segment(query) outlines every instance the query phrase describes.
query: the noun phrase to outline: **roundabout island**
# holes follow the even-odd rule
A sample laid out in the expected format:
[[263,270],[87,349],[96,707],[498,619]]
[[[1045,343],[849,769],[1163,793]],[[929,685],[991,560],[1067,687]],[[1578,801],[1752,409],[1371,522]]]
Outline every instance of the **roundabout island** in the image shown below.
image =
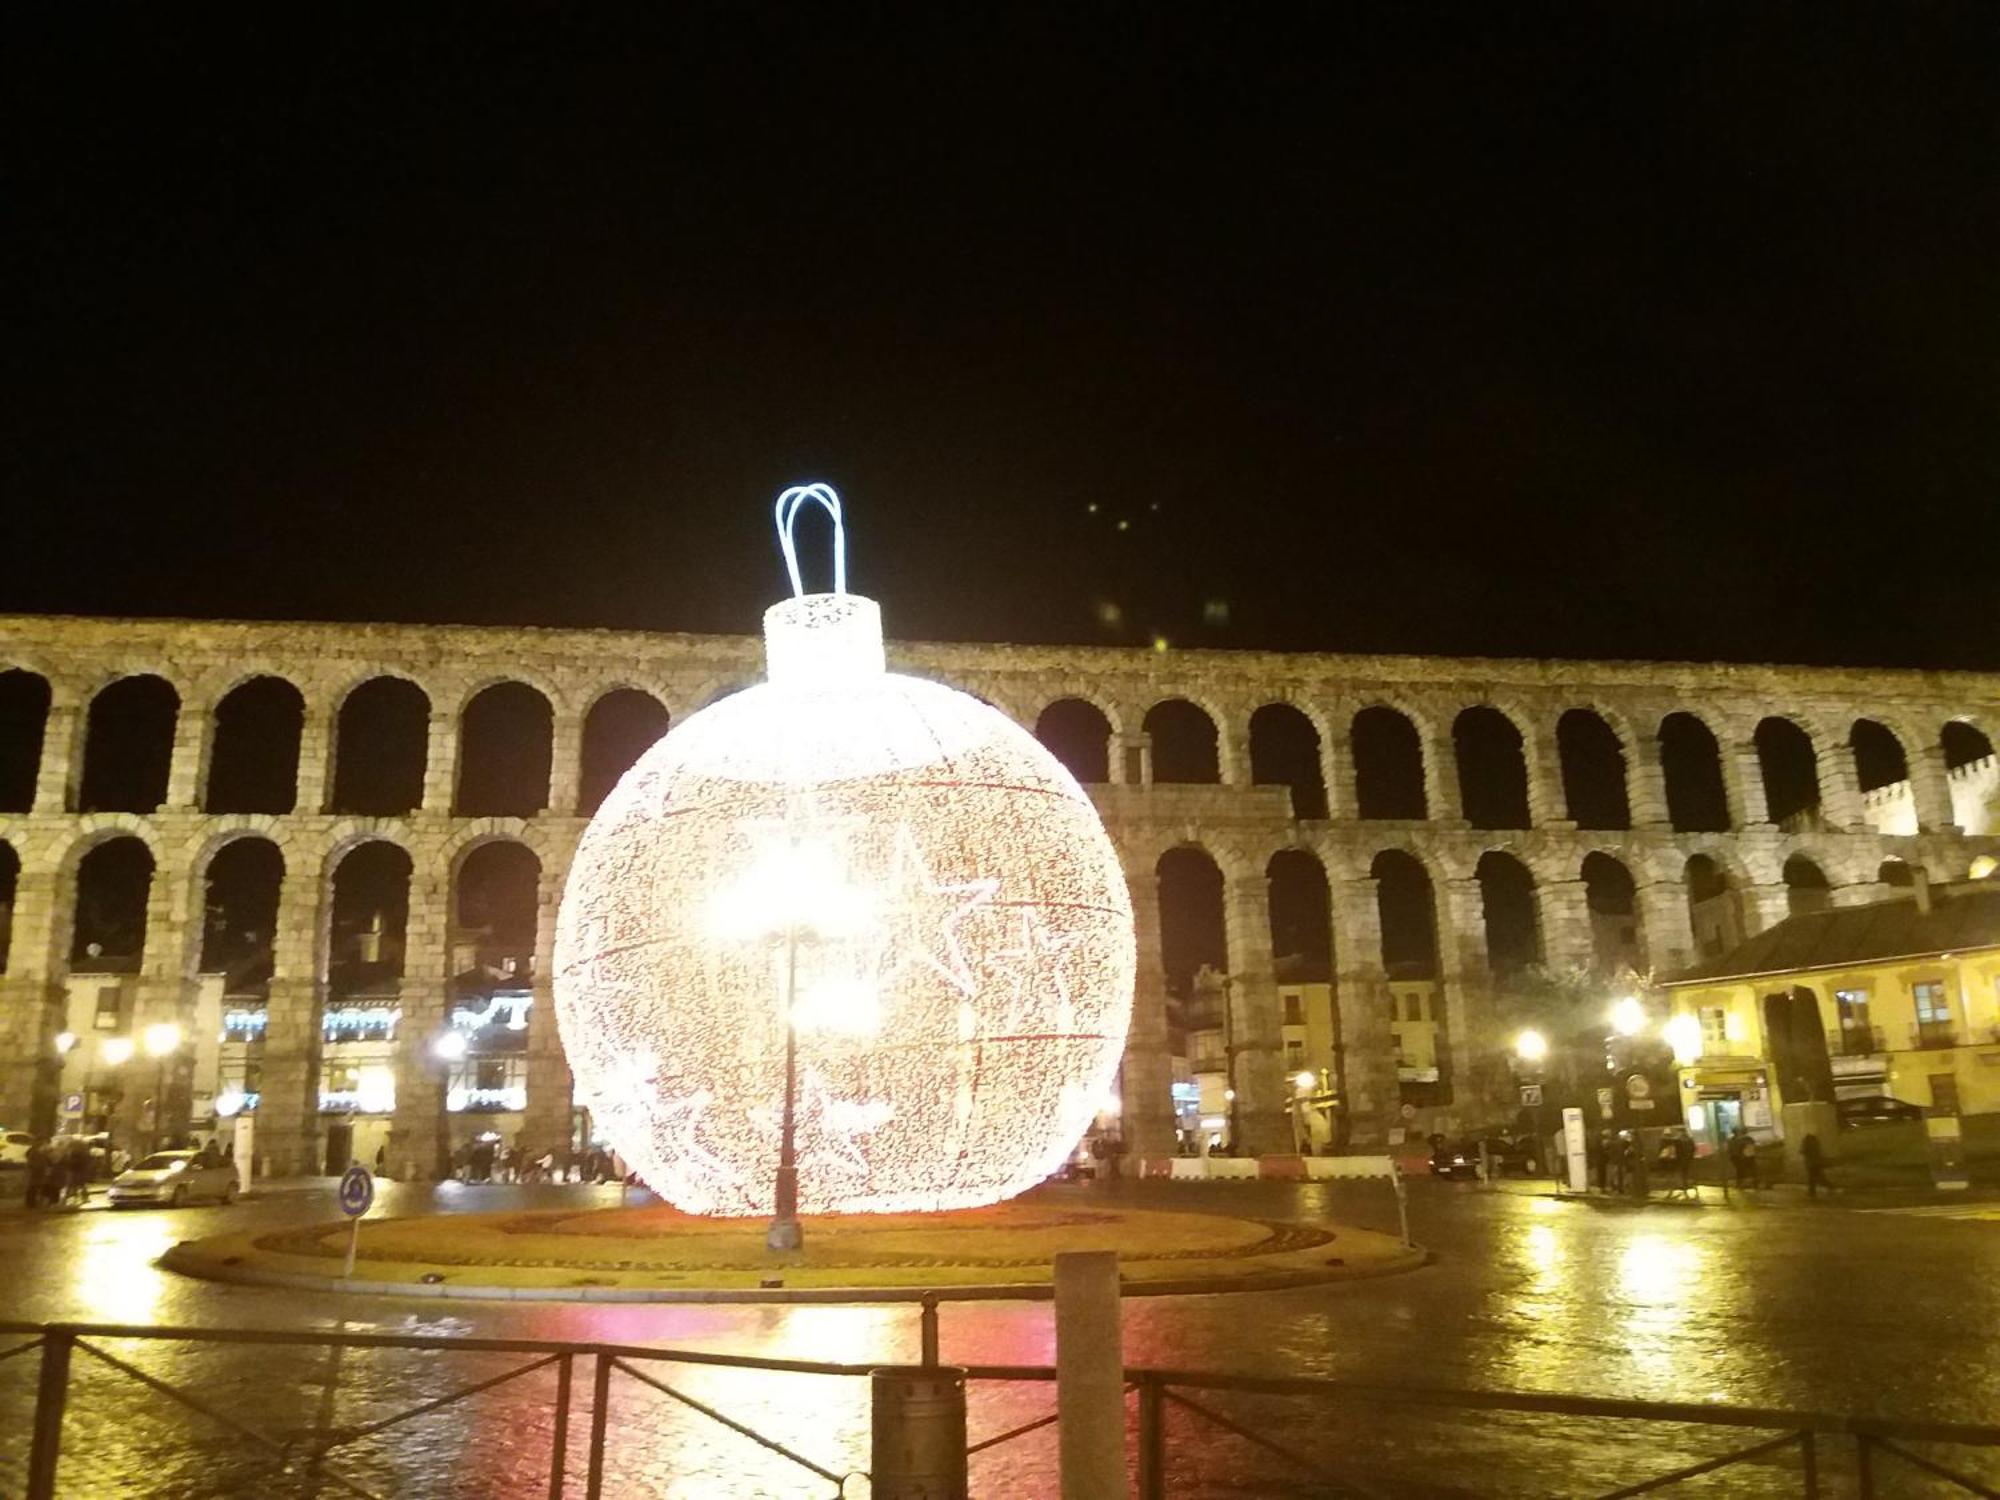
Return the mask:
[[276,1231],[227,1234],[179,1243],[163,1255],[161,1265],[187,1275],[224,1282],[367,1294],[562,1301],[815,1301],[914,1296],[933,1290],[957,1297],[1049,1295],[1056,1253],[1115,1250],[1127,1295],[1252,1291],[1392,1274],[1424,1264],[1426,1253],[1386,1234],[1325,1222],[1303,1223],[1218,1213],[1016,1202],[947,1213],[834,1215],[805,1218],[805,1247],[777,1255],[764,1248],[767,1219],[696,1217],[663,1205],[391,1217],[361,1221],[352,1276],[343,1276],[351,1230],[344,1221]]

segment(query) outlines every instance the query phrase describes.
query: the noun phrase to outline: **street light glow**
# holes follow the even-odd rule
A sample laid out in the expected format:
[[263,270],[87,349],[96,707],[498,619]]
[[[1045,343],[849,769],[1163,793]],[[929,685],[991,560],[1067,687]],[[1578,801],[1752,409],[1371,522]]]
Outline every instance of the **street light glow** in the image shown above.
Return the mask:
[[1645,1027],[1646,1017],[1642,1003],[1636,997],[1626,996],[1615,1001],[1609,1013],[1610,1024],[1617,1034],[1628,1037],[1636,1035]]
[[58,1054],[66,1057],[77,1045],[78,1039],[74,1032],[65,1031],[56,1035],[54,1039],[54,1047]]
[[1683,1013],[1669,1019],[1664,1028],[1666,1038],[1673,1051],[1677,1063],[1685,1067],[1698,1060],[1703,1052],[1703,1037],[1700,1021],[1694,1015]]
[[452,1062],[461,1060],[467,1055],[468,1041],[463,1032],[452,1030],[440,1034],[432,1043],[432,1051],[440,1059]]
[[143,1035],[145,1049],[150,1058],[163,1058],[178,1048],[182,1038],[180,1025],[169,1022],[150,1024],[145,1029]]
[[1541,1032],[1533,1029],[1526,1029],[1518,1035],[1515,1042],[1515,1054],[1523,1061],[1529,1063],[1538,1063],[1544,1060],[1548,1054],[1549,1046],[1547,1039]]
[[114,1067],[122,1065],[132,1057],[135,1049],[131,1037],[119,1036],[104,1039],[100,1044],[100,1055],[107,1065]]
[[1303,1092],[1311,1090],[1316,1084],[1317,1080],[1316,1076],[1311,1070],[1301,1070],[1295,1077],[1294,1082],[1299,1091]]

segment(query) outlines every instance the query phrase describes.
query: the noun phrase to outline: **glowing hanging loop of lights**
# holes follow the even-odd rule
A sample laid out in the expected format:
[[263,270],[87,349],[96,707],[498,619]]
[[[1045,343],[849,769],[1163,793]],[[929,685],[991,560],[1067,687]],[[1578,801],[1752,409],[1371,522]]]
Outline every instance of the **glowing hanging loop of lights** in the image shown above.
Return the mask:
[[[1083,789],[1027,731],[985,703],[937,683],[887,671],[878,606],[846,591],[844,516],[830,485],[788,488],[774,510],[793,595],[764,613],[767,679],[688,717],[641,757],[602,805],[580,843],[560,909],[554,971],[558,1022],[579,1092],[621,1154],[666,1198],[690,1212],[770,1214],[784,1103],[785,1034],[795,1032],[798,1193],[802,1212],[940,1209],[997,1201],[1040,1181],[1059,1166],[1112,1088],[1130,1016],[1135,951],[1130,906],[1117,855]],[[805,593],[793,533],[800,509],[816,502],[833,519],[833,592]]]

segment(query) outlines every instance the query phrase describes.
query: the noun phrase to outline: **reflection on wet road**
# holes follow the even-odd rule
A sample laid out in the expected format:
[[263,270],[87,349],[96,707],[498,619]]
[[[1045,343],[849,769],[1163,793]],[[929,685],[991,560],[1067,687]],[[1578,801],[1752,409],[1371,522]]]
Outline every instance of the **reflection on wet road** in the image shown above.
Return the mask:
[[[1285,1292],[1127,1302],[1127,1361],[1181,1368],[1336,1376],[1373,1383],[1523,1390],[1787,1407],[1974,1422],[2000,1419],[2000,1223],[1850,1212],[1800,1203],[1632,1209],[1422,1182],[1413,1193],[1413,1229],[1440,1260],[1406,1277]],[[587,1306],[348,1298],[218,1286],[180,1279],[150,1264],[171,1241],[229,1227],[291,1225],[334,1217],[330,1195],[291,1191],[220,1209],[43,1215],[0,1210],[0,1315],[4,1318],[598,1339],[807,1359],[889,1363],[917,1357],[915,1314],[901,1307]],[[1440,1416],[1389,1403],[1317,1411],[1283,1401],[1218,1398],[1217,1404],[1397,1495],[1578,1494],[1724,1450],[1729,1434],[1500,1416]],[[113,1351],[242,1419],[293,1442],[374,1421],[522,1363],[507,1356],[132,1345]],[[164,1495],[334,1493],[308,1466],[285,1476],[204,1421],[89,1360],[80,1363],[66,1431],[65,1492]],[[335,1465],[383,1494],[497,1496],[545,1493],[554,1377],[548,1370],[344,1448]],[[611,1406],[615,1495],[825,1495],[830,1487],[639,1385],[620,1379]],[[861,1381],[661,1366],[660,1376],[837,1470],[866,1463],[868,1421]],[[1048,1191],[1391,1227],[1392,1206],[1365,1185],[1133,1185]],[[1233,1438],[1175,1416],[1176,1495],[1317,1495]],[[1051,1314],[1041,1303],[948,1305],[942,1323],[946,1360],[1041,1364],[1053,1361]],[[615,1190],[383,1187],[381,1213],[615,1201]],[[1025,1497],[1053,1493],[1054,1433],[1045,1430],[975,1460],[976,1493]],[[1049,1388],[1013,1385],[974,1392],[974,1438],[1049,1409]],[[35,1378],[33,1357],[0,1363],[0,1422],[25,1437]],[[1777,1469],[1727,1470],[1693,1493],[1757,1495],[1781,1487]],[[19,1491],[26,1443],[0,1443],[0,1494]],[[580,1486],[587,1379],[579,1377],[571,1465]]]

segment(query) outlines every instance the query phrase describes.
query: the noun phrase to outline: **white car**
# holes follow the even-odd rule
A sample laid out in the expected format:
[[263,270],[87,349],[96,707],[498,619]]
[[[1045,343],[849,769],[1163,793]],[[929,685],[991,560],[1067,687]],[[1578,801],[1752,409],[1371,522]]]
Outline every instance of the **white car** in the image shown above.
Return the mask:
[[8,1130],[0,1133],[0,1168],[10,1168],[25,1167],[34,1138],[26,1132]]
[[233,1201],[237,1190],[237,1172],[232,1164],[203,1165],[200,1153],[188,1149],[153,1153],[114,1179],[108,1191],[108,1200],[114,1208],[143,1202],[178,1207],[197,1198],[211,1198],[225,1205]]

